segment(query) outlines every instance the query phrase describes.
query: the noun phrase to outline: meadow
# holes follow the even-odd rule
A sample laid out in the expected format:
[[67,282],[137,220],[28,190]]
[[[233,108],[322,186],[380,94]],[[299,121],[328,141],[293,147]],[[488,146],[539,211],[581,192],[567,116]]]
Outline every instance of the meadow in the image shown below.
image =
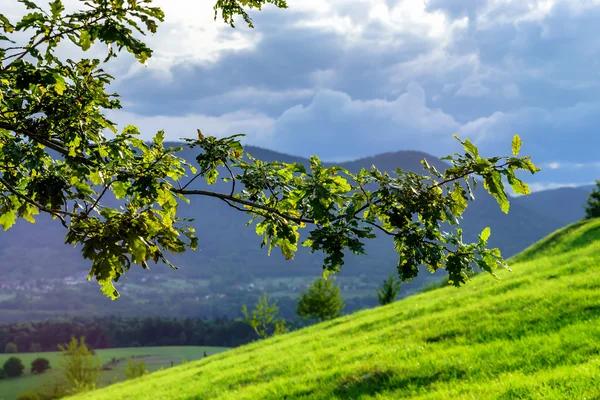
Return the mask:
[[591,399],[600,397],[600,220],[571,224],[510,260],[513,272],[500,271],[501,283],[484,274],[476,276],[463,288],[446,287],[422,293],[386,306],[360,312],[293,332],[233,349],[207,358],[77,396],[80,400],[154,399],[461,399]]
[[[123,359],[108,371],[103,371],[98,387],[110,385],[125,379],[125,369],[127,365],[126,359],[133,358],[137,362],[141,360],[145,361],[149,372],[157,371],[163,368],[169,368],[173,365],[181,365],[183,361],[197,360],[203,358],[205,352],[210,355],[226,350],[226,348],[216,347],[143,347],[96,350],[103,365],[108,363],[113,359]],[[0,400],[14,400],[19,394],[33,390],[51,379],[53,374],[58,374],[61,352],[42,352],[40,353],[0,354],[0,367],[11,355],[20,358],[26,368],[22,377],[12,379],[0,380]],[[45,374],[30,374],[31,361],[39,357],[49,359],[52,369]]]

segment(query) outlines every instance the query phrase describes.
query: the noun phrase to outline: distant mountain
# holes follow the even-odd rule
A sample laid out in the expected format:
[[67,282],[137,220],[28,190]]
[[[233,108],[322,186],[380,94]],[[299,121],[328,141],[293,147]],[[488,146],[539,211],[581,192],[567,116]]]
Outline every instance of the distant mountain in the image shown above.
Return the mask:
[[[310,254],[306,248],[300,248],[295,259],[287,262],[277,250],[269,257],[259,245],[260,239],[251,227],[244,227],[250,217],[232,209],[218,199],[197,197],[188,205],[182,204],[180,210],[182,216],[195,218],[194,226],[199,238],[199,251],[170,257],[180,269],[175,272],[164,266],[152,267],[152,273],[171,278],[208,280],[235,279],[244,282],[260,279],[272,280],[277,277],[316,277],[322,270],[323,254]],[[495,200],[478,187],[475,201],[470,204],[461,223],[467,240],[476,240],[477,235],[488,225],[492,230],[490,245],[500,248],[506,257],[513,255],[555,230],[582,217],[582,207],[588,192],[582,189],[562,189],[539,192],[527,197],[512,198],[509,215],[502,213]],[[89,263],[82,258],[78,250],[64,245],[64,227],[46,217],[41,217],[34,226],[20,219],[16,226],[6,232],[0,232],[0,284],[10,279],[55,278],[86,275],[89,269]],[[368,255],[358,256],[348,255],[341,275],[377,284],[396,266],[398,257],[389,237],[381,237],[367,243]],[[415,151],[398,151],[341,163],[327,163],[340,165],[353,172],[376,165],[380,170],[392,172],[397,168],[417,172],[424,171],[420,162],[423,158],[442,172],[449,166],[432,155]],[[249,146],[245,149],[256,158],[267,161],[297,162],[307,164],[309,160],[255,147]],[[440,276],[424,272],[402,291],[408,293]],[[227,192],[230,186],[222,182],[214,185],[209,189]],[[137,276],[147,272],[135,267],[128,275]],[[182,156],[193,160],[194,154],[188,151]],[[196,188],[207,188],[206,184],[199,181]],[[152,286],[150,281],[143,285]]]
[[534,208],[538,211],[552,218],[560,221],[564,225],[571,223],[584,218],[585,214],[584,206],[588,197],[593,189],[593,186],[583,186],[579,187],[570,187],[547,190],[536,192],[528,196],[519,196],[512,201],[527,207]]

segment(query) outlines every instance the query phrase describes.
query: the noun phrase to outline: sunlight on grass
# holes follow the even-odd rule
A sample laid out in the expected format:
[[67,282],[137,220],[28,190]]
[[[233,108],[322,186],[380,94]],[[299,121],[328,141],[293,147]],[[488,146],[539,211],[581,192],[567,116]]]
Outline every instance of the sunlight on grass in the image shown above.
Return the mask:
[[570,399],[597,398],[599,391],[600,359],[600,242],[600,220],[570,225],[510,260],[514,272],[503,271],[501,284],[486,275],[477,276],[462,289],[449,287],[420,294],[384,307],[364,311],[282,336],[244,346],[195,362],[79,396],[79,399],[317,399],[413,399],[515,399],[519,398]]

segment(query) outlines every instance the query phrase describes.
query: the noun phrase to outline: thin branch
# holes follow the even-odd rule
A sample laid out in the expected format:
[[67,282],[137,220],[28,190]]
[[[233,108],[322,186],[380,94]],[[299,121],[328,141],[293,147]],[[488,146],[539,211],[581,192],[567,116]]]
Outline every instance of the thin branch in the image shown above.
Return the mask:
[[25,195],[21,193],[10,185],[7,181],[0,177],[0,183],[5,186],[7,190],[28,203],[33,205],[42,211],[46,212],[55,216],[60,219],[63,226],[68,229],[68,227],[64,218],[63,215],[65,215],[73,217],[77,217],[78,215],[67,211],[50,209],[42,205]]
[[98,204],[109,188],[114,182],[113,180],[106,185],[101,193],[97,198],[92,206],[87,210],[86,211],[83,217],[85,218],[89,216],[90,212],[95,209]]
[[381,226],[375,223],[368,221],[362,219],[356,216],[353,216],[354,219],[362,222],[372,226],[380,230],[386,234],[390,236],[395,236],[396,234],[392,232],[387,230]]
[[228,163],[224,162],[225,167],[228,171],[231,177],[232,181],[232,186],[231,190],[230,195],[233,196],[235,191],[235,184],[236,180],[230,168],[227,164]]
[[65,149],[60,142],[55,141],[51,139],[47,139],[42,137],[38,134],[27,129],[23,128],[18,128],[4,122],[0,122],[0,129],[3,129],[27,136],[32,140],[45,146],[59,153],[68,158],[70,158],[89,166],[95,166],[96,164],[92,161],[84,157],[78,156],[73,157],[69,155],[69,150]]
[[[270,212],[284,218],[297,223],[308,223],[315,224],[314,220],[311,219],[295,217],[284,213],[274,208],[232,196],[232,195],[221,193],[202,190],[187,190],[171,189],[172,192],[184,195],[198,195],[212,197],[228,201],[234,203],[240,204]],[[251,210],[242,210],[246,212],[254,212]]]

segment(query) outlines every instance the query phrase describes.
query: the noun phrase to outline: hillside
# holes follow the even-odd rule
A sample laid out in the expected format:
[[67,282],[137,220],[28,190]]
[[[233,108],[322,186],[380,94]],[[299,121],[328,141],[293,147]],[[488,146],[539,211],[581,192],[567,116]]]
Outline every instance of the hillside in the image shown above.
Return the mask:
[[[295,259],[287,262],[276,250],[269,258],[265,249],[260,249],[260,239],[251,227],[245,228],[249,216],[233,210],[217,199],[195,198],[191,205],[181,205],[181,215],[195,219],[194,225],[199,238],[199,250],[170,258],[180,269],[176,272],[163,265],[152,266],[151,273],[135,267],[117,285],[123,296],[118,302],[108,302],[99,291],[95,282],[84,282],[90,266],[76,248],[64,246],[64,227],[42,216],[34,226],[22,220],[7,232],[0,231],[0,312],[0,320],[7,322],[81,315],[155,315],[159,313],[182,317],[211,317],[216,316],[238,317],[242,303],[252,303],[263,290],[281,297],[282,312],[289,318],[294,315],[295,299],[304,286],[322,272],[322,254],[312,254],[301,246]],[[569,205],[562,200],[552,201],[554,194],[535,194],[532,200],[524,197],[514,198],[508,215],[501,212],[495,200],[482,189],[478,188],[475,202],[471,203],[461,223],[467,240],[474,240],[484,227],[490,226],[492,231],[490,245],[501,249],[506,257],[514,255],[556,229],[576,220],[569,207],[581,212],[581,204]],[[381,237],[367,243],[367,257],[349,254],[340,277],[344,282],[349,312],[376,304],[375,289],[397,264],[397,256],[390,237]],[[414,151],[400,151],[382,154],[339,164],[354,172],[376,165],[380,170],[393,171],[397,168],[409,171],[423,172],[420,160],[425,158],[440,171],[449,165],[426,153]],[[255,147],[248,146],[246,150],[259,159],[306,163],[308,160]],[[423,273],[411,283],[404,285],[401,296],[413,294],[440,276]],[[252,285],[257,288],[255,292],[240,292],[233,288]],[[222,302],[206,302],[206,296],[226,296]],[[227,184],[218,183],[211,190],[229,191]],[[70,276],[77,285],[64,285],[62,279]],[[582,201],[580,196],[570,196],[571,203]],[[188,151],[183,156],[191,160],[195,154]],[[196,188],[207,188],[199,179]],[[15,292],[14,286],[23,286],[22,292]],[[31,276],[38,280],[33,287]],[[9,289],[1,287],[7,282]]]
[[500,273],[504,280],[501,284],[486,275],[476,276],[466,287],[438,289],[399,301],[391,305],[361,312],[275,338],[245,346],[196,362],[77,397],[82,400],[125,399],[399,399],[570,399],[599,398],[597,379],[600,373],[600,273],[600,219],[575,224],[553,234],[516,257],[510,263],[514,272]]

